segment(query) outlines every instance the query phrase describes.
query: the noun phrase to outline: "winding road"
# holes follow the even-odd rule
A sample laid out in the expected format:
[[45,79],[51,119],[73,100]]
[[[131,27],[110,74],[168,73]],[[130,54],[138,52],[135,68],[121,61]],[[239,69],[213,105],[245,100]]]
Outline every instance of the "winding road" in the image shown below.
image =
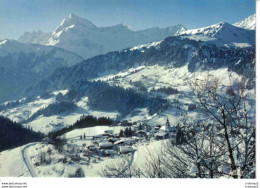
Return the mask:
[[29,158],[28,157],[26,152],[28,148],[32,146],[38,144],[36,143],[32,143],[27,145],[21,150],[23,160],[32,178],[33,177],[37,177],[36,173],[35,173],[33,165],[31,163]]

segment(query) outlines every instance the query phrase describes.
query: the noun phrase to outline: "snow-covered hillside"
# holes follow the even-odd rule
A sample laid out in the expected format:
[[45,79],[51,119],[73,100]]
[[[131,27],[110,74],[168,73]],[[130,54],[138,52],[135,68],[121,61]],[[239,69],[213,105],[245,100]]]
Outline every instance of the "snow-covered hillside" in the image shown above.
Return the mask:
[[[86,19],[78,17],[74,14],[70,14],[67,18],[65,18],[57,28],[52,33],[48,40],[45,40],[44,44],[54,46],[60,47],[70,51],[78,54],[85,58],[93,57],[93,56],[106,53],[110,51],[122,50],[122,49],[146,43],[164,39],[165,38],[181,31],[186,30],[184,26],[178,25],[166,28],[151,28],[143,30],[137,31],[131,31],[128,27],[121,24],[113,26],[107,27],[99,27],[94,24],[90,21]],[[31,38],[27,32],[26,39],[32,38],[32,40],[26,40],[26,42],[30,42],[41,41],[43,44],[42,40],[35,38],[35,33],[32,34]],[[38,36],[42,38],[42,34]]]
[[234,26],[250,30],[256,30],[256,14],[254,14],[248,17],[249,18],[244,19],[241,21],[237,22],[233,24]]
[[251,30],[243,29],[224,22],[222,22],[217,24],[210,26],[202,28],[189,30],[181,32],[179,35],[195,40],[207,41],[207,42],[218,45],[231,45],[239,47],[243,47],[254,46],[255,44],[255,37],[252,36],[255,35],[255,31]]
[[[123,120],[127,120],[131,122],[145,122],[153,126],[157,124],[163,124],[167,118],[176,124],[188,113],[192,117],[196,118],[198,114],[196,110],[192,111],[187,110],[193,103],[192,99],[194,95],[189,85],[189,81],[194,80],[203,80],[209,75],[217,79],[221,80],[222,87],[228,87],[231,82],[235,82],[241,79],[241,76],[236,73],[228,71],[228,68],[220,68],[216,70],[189,72],[187,65],[177,68],[170,66],[163,66],[155,65],[153,66],[142,66],[131,69],[127,71],[123,71],[118,73],[105,76],[94,79],[91,81],[100,81],[105,82],[112,86],[118,86],[126,89],[130,88],[137,92],[147,92],[147,96],[155,97],[159,97],[166,100],[169,106],[166,110],[149,115],[149,111],[146,107],[133,109],[129,114],[123,116]],[[89,104],[88,95],[84,95],[80,98],[72,101],[79,108],[73,112],[50,115],[40,115],[35,118],[29,119],[40,110],[47,107],[51,104],[55,104],[57,102],[57,95],[61,92],[64,96],[69,91],[67,90],[53,92],[50,98],[44,99],[38,97],[32,101],[28,102],[22,102],[14,107],[8,107],[3,109],[0,113],[6,117],[18,122],[27,122],[23,125],[31,126],[33,130],[45,133],[61,129],[70,125],[79,120],[82,115],[93,115],[97,117],[109,117],[115,119],[116,117],[121,115],[119,111],[97,110],[92,108]],[[253,102],[255,97],[254,90],[250,90],[249,93]],[[170,87],[170,93],[168,91]],[[6,106],[9,103],[5,103]]]

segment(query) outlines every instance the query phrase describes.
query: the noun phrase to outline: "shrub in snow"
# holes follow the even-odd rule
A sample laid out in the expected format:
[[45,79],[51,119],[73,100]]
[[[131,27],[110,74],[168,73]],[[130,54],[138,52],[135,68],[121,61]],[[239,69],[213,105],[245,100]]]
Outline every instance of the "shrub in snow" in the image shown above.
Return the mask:
[[77,178],[81,178],[86,176],[85,175],[83,169],[80,167],[79,167],[74,174],[70,174],[69,177],[71,178],[75,178],[73,177]]

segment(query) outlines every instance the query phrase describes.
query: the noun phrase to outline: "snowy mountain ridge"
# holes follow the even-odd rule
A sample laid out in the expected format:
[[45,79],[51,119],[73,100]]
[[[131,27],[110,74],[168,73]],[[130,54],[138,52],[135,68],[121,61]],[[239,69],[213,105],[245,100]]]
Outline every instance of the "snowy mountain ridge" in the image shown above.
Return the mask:
[[[181,32],[182,33],[176,34],[178,35],[190,38],[191,39],[198,40],[207,41],[211,43],[217,44],[230,45],[239,47],[243,47],[254,46],[255,44],[255,39],[254,34],[255,36],[255,31],[251,30],[248,30],[234,26],[230,24],[223,22],[216,24],[207,27],[196,29],[189,30]],[[203,36],[209,37],[211,38],[206,38]]]
[[[50,37],[43,42],[42,40],[38,40],[46,45],[55,46],[60,47],[80,55],[85,58],[92,57],[96,55],[104,54],[110,51],[115,51],[159,40],[162,40],[167,37],[180,32],[186,30],[186,28],[180,24],[175,26],[164,28],[160,28],[156,27],[138,31],[134,31],[130,30],[127,26],[120,24],[114,26],[104,27],[98,27],[90,21],[86,19],[78,17],[74,14],[70,14],[67,18],[63,19],[60,25],[52,32]],[[27,40],[25,41],[29,42],[38,41],[35,39],[31,41]]]
[[40,31],[25,32],[22,36],[20,36],[18,40],[19,42],[28,43],[40,44],[44,45],[49,38],[50,38],[51,34],[52,33],[46,33],[42,31],[38,30]]
[[86,19],[81,18],[72,13],[67,17],[68,18],[63,19],[61,23],[54,32],[54,33],[58,32],[63,29],[75,24],[75,25],[79,25],[90,28],[97,28],[97,26],[90,21]]
[[250,16],[249,17],[244,19],[241,21],[237,22],[233,24],[234,26],[239,27],[250,30],[256,30],[256,14],[254,14]]

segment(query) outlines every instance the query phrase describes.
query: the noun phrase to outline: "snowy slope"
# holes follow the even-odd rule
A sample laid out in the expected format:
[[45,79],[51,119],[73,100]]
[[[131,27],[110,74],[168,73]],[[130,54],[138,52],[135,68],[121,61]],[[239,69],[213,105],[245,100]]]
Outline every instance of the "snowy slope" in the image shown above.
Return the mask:
[[254,46],[255,44],[255,31],[251,30],[240,28],[224,22],[222,22],[217,24],[202,28],[184,31],[179,34],[178,35],[186,37],[195,40],[207,41],[207,42],[219,45],[221,44],[224,45],[231,45],[239,47],[243,47]]
[[256,30],[256,14],[254,14],[252,15],[247,18],[233,24],[234,26],[250,30]]
[[[187,112],[188,106],[192,103],[191,98],[194,97],[188,84],[188,81],[194,79],[200,80],[204,78],[208,75],[213,75],[220,80],[222,85],[226,87],[230,85],[230,81],[238,80],[242,77],[235,73],[230,73],[227,68],[223,68],[209,71],[197,71],[193,73],[189,72],[187,65],[179,68],[155,65],[153,66],[142,66],[128,71],[124,71],[95,79],[92,81],[101,81],[106,82],[113,86],[115,85],[124,88],[131,88],[138,92],[140,91],[140,86],[145,87],[149,95],[155,97],[157,96],[167,100],[169,103],[169,108],[163,112],[149,115],[149,110],[146,108],[141,108],[133,109],[132,112],[125,116],[124,119],[133,122],[146,122],[151,125],[162,124],[166,121],[167,116],[171,122],[177,123]],[[83,96],[82,98],[74,102],[79,108],[78,110],[70,113],[47,116],[42,115],[24,124],[33,128],[33,130],[45,133],[52,131],[58,130],[64,127],[71,125],[78,120],[83,114],[87,115],[88,114],[98,117],[109,117],[114,119],[121,113],[113,111],[100,111],[94,110],[88,106],[88,96]],[[18,122],[22,122],[28,119],[39,110],[47,107],[56,102],[55,97],[60,92],[64,94],[69,90],[65,90],[63,91],[56,91],[52,97],[47,99],[36,98],[34,101],[23,103],[15,107],[8,108],[0,112],[4,116]],[[176,89],[178,93],[167,94],[159,90],[162,88],[169,88]],[[189,112],[190,116],[197,117],[197,111]],[[94,132],[93,134],[100,134],[103,129],[98,132]],[[254,94],[251,92],[252,98],[254,98]],[[229,77],[231,74],[231,80]]]
[[[31,34],[32,36],[28,33],[21,37],[23,42],[29,42],[33,43],[37,41],[47,45],[60,47],[70,51],[78,54],[85,58],[93,57],[93,56],[106,53],[110,51],[120,50],[137,45],[164,39],[165,38],[181,31],[186,30],[184,26],[178,25],[166,28],[151,28],[143,30],[137,31],[131,31],[128,27],[121,24],[113,26],[105,27],[98,27],[90,21],[79,17],[74,14],[70,14],[67,18],[64,19],[58,27],[54,30],[49,38],[43,42],[42,34],[34,33]],[[37,38],[37,34],[40,36]]]
[[0,176],[3,177],[30,177],[31,175],[24,160],[22,153],[24,149],[27,145],[19,147],[18,147],[14,149],[4,151],[0,153]]
[[[49,116],[44,116],[42,115],[28,122],[26,121],[30,118],[38,111],[43,109],[56,102],[56,98],[57,94],[62,93],[64,96],[69,90],[60,90],[52,93],[54,94],[48,98],[40,98],[39,96],[32,101],[26,102],[26,98],[19,101],[22,102],[13,107],[9,108],[8,107],[1,111],[0,110],[0,114],[14,121],[18,122],[23,123],[24,126],[28,126],[32,127],[34,131],[39,131],[43,133],[48,133],[57,130],[61,129],[64,127],[71,125],[77,121],[84,114],[90,114],[96,117],[106,117],[115,118],[119,114],[116,112],[110,112],[94,111],[90,109],[87,104],[87,97],[84,97],[79,101],[75,104],[80,108],[78,110],[72,113],[68,114],[60,114]],[[8,101],[2,104],[4,106],[16,101]]]

